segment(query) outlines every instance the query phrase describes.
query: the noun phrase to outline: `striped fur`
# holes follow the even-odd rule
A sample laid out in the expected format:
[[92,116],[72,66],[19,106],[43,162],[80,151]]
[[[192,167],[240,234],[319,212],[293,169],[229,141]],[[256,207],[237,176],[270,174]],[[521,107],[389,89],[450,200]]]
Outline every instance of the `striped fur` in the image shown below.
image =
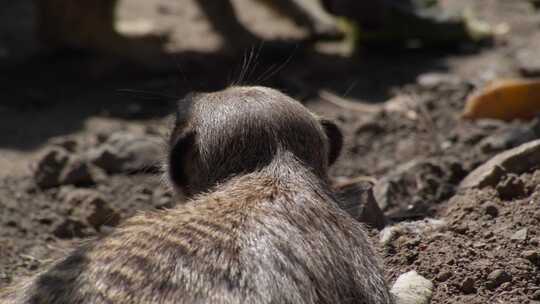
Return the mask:
[[109,235],[89,242],[33,278],[0,293],[0,303],[12,304],[109,303],[319,303],[394,304],[362,226],[338,208],[335,200],[327,185],[327,169],[333,144],[340,143],[335,127],[330,128],[296,101],[275,90],[258,87],[233,87],[222,92],[194,95],[179,103],[176,128],[172,131],[169,165],[172,183],[190,194],[190,201],[168,210],[146,212],[129,219]]

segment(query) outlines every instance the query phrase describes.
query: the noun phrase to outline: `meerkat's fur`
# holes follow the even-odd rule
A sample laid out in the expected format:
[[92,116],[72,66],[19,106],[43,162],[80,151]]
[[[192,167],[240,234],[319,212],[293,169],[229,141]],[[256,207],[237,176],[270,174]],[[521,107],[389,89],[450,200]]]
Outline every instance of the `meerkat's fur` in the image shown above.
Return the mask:
[[278,91],[262,87],[232,87],[219,92],[190,95],[178,103],[176,123],[170,139],[168,166],[171,182],[190,197],[190,201],[167,210],[145,212],[129,219],[109,235],[88,242],[38,275],[0,293],[0,304],[119,303],[328,303],[393,304],[394,300],[388,289],[374,252],[361,225],[339,208],[328,184],[327,169],[339,154],[342,143],[341,133],[335,124],[317,117],[295,100]]

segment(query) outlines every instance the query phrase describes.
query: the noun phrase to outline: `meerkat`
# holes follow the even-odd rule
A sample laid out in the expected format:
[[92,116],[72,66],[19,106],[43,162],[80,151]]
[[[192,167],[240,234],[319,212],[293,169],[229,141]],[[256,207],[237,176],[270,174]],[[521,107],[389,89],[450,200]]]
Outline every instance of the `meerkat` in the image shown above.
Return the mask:
[[188,196],[189,201],[166,210],[144,212],[129,219],[108,235],[89,241],[33,278],[0,292],[0,304],[118,303],[339,303],[390,304],[395,302],[387,287],[382,271],[362,225],[339,208],[329,186],[328,168],[338,157],[342,144],[341,133],[336,125],[311,113],[299,102],[276,90],[264,87],[231,87],[219,92],[191,94],[178,102],[175,123],[169,142],[168,173],[175,188]]

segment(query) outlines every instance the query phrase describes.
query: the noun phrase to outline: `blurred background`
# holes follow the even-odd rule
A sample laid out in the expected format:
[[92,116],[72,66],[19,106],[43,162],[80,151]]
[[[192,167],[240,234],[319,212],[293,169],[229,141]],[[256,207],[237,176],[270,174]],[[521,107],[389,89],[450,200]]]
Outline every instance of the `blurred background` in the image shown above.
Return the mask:
[[[166,184],[161,177],[164,144],[175,102],[188,92],[217,90],[236,84],[273,86],[292,96],[317,113],[338,122],[345,136],[346,146],[331,174],[336,187],[367,182],[382,213],[376,223],[381,224],[434,217],[444,219],[453,233],[419,246],[415,234],[384,252],[391,279],[404,270],[418,269],[431,280],[437,280],[434,303],[486,303],[495,296],[506,304],[540,300],[540,277],[532,264],[524,271],[515,259],[526,246],[533,248],[540,218],[537,205],[498,206],[497,212],[523,215],[496,220],[479,205],[466,205],[473,201],[501,203],[540,195],[535,186],[540,180],[536,163],[491,182],[489,190],[460,197],[462,179],[496,154],[540,138],[540,85],[536,79],[540,74],[540,13],[534,0],[92,0],[21,0],[2,3],[0,15],[0,288],[18,276],[33,273],[64,249],[64,244],[102,233],[138,210],[170,207],[174,202]],[[502,289],[492,288],[486,277],[499,262],[515,274],[514,285]],[[498,235],[500,224],[510,231],[528,227],[529,239],[520,247]],[[447,272],[457,273],[441,281],[438,274]],[[488,238],[474,230],[492,232]],[[467,262],[455,264],[464,255]]]
[[[159,117],[169,112],[169,104],[164,101],[142,101],[118,92],[122,88],[180,97],[188,91],[218,89],[236,82],[276,86],[305,101],[319,90],[327,89],[336,94],[367,103],[382,102],[393,96],[392,90],[406,84],[415,83],[418,76],[427,72],[458,72],[476,81],[495,76],[479,69],[480,61],[493,61],[488,55],[470,65],[466,60],[479,52],[487,52],[497,26],[504,32],[509,18],[521,19],[524,4],[510,5],[492,1],[420,1],[398,0],[362,1],[336,0],[235,0],[229,1],[191,0],[102,0],[90,2],[61,0],[47,1],[24,0],[6,3],[0,12],[0,64],[3,90],[0,147],[11,147],[26,150],[35,148],[51,137],[75,132],[83,128],[86,119],[95,116]],[[497,62],[490,70],[511,69],[506,62]],[[483,15],[491,24],[476,18],[475,13]],[[526,27],[523,20],[516,20],[518,27]],[[506,10],[506,6],[516,6],[516,12]]]

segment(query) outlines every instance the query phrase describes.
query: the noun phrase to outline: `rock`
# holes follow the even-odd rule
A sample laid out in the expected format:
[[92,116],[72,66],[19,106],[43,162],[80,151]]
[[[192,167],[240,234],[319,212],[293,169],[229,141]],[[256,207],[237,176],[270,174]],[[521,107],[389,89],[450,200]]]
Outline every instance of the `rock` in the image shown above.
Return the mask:
[[95,184],[94,178],[88,164],[84,162],[84,160],[77,158],[71,157],[67,164],[63,169],[60,176],[60,184],[89,185]]
[[402,222],[384,229],[379,233],[380,238],[380,242],[384,245],[388,244],[399,236],[404,234],[421,235],[430,232],[438,231],[442,231],[447,228],[447,224],[444,220],[428,219],[412,222]]
[[488,186],[493,186],[497,185],[503,176],[508,173],[520,174],[540,165],[540,140],[535,140],[512,149],[503,152],[497,155],[473,171],[460,183],[459,188],[461,190],[472,188],[482,188]]
[[58,146],[46,149],[42,157],[38,160],[36,168],[34,171],[34,179],[36,183],[40,188],[45,189],[69,184],[80,185],[92,185],[102,178],[103,173],[98,169],[87,163],[86,160],[76,155],[70,154],[63,148]]
[[375,198],[381,210],[387,211],[392,208],[398,207],[402,210],[412,209],[417,208],[419,204],[428,204],[432,201],[448,197],[454,192],[448,181],[451,180],[454,173],[451,162],[447,160],[439,161],[428,159],[416,159],[408,162],[397,167],[378,180],[373,189]]
[[486,243],[482,242],[475,242],[474,244],[473,242],[473,247],[476,248],[477,248],[481,249],[486,247]]
[[168,190],[166,190],[162,188],[157,188],[155,192],[154,190],[152,196],[152,200],[155,204],[154,206],[158,209],[168,209],[173,207],[177,201],[185,201],[185,198],[181,195],[180,194],[176,195],[174,199],[173,198],[173,194]]
[[53,147],[55,148],[50,148],[45,151],[44,152],[37,162],[36,168],[34,172],[34,178],[36,183],[39,187],[44,189],[54,187],[60,185],[61,172],[64,168],[68,162],[69,158],[69,154],[65,149],[58,147]]
[[147,135],[138,135],[126,132],[118,132],[110,135],[102,145],[89,151],[88,157],[92,163],[110,173],[134,173],[143,171],[146,172],[156,172],[161,164],[163,152],[162,149],[163,142],[161,138],[157,136]]
[[478,144],[481,150],[485,153],[489,153],[500,152],[520,145],[529,142],[533,140],[538,139],[538,134],[529,126],[516,126],[518,127],[503,128],[501,132],[497,132],[481,140]]
[[518,241],[524,241],[527,239],[528,233],[528,229],[526,228],[522,228],[524,229],[521,229],[516,232],[511,236],[511,240]]
[[11,277],[6,272],[0,271],[0,283],[4,284],[4,286],[8,284],[12,283]]
[[351,184],[343,185],[338,189],[336,189],[336,195],[338,198],[338,204],[354,218],[375,228],[379,229],[383,229],[387,222],[387,220],[384,214],[379,207],[373,195],[373,188],[371,184],[367,182],[364,183],[360,182]]
[[436,280],[440,282],[444,282],[451,278],[452,276],[452,272],[448,271],[445,271],[441,273],[436,277]]
[[375,184],[374,189],[374,195],[377,202],[382,210],[387,210],[390,206],[394,206],[401,196],[406,195],[404,192],[407,190],[400,186],[404,179],[405,179],[404,175],[411,171],[420,164],[420,161],[415,160],[401,165],[397,168],[382,178]]
[[375,117],[374,118],[373,116],[368,119],[356,127],[355,134],[358,135],[364,133],[379,134],[385,131],[384,127],[385,128],[381,121]]
[[475,125],[481,128],[482,130],[487,132],[492,133],[498,130],[504,130],[508,127],[508,123],[506,122],[495,119],[491,119],[487,118],[488,119],[480,119],[476,121],[475,120]]
[[381,210],[386,210],[392,205],[392,201],[397,201],[397,186],[393,181],[389,180],[380,181],[376,184],[374,188],[374,195],[379,206]]
[[101,235],[106,235],[111,234],[114,230],[115,232],[115,227],[112,227],[110,226],[105,225],[101,227],[99,232],[100,232]]
[[61,137],[55,138],[50,141],[50,144],[56,146],[63,148],[70,152],[74,153],[79,145],[79,143],[76,138],[67,136],[68,137]]
[[529,47],[519,50],[516,55],[517,63],[519,69],[522,75],[528,77],[536,77],[540,76],[540,59],[537,55],[537,47]]
[[466,235],[469,231],[469,229],[467,225],[465,224],[458,224],[453,226],[452,225],[452,230],[459,234]]
[[108,206],[107,202],[99,192],[91,190],[83,190],[79,189],[65,195],[65,200],[69,206],[71,215],[89,226],[93,227],[96,231],[100,231],[100,229],[103,225],[112,226],[116,226],[120,220],[120,215],[115,210]]
[[417,83],[421,86],[430,89],[445,85],[452,86],[456,86],[462,83],[462,80],[458,77],[452,74],[446,73],[425,73],[417,77]]
[[508,273],[503,270],[499,269],[490,273],[487,278],[487,281],[486,285],[488,289],[493,290],[497,288],[503,284],[504,283],[510,282],[512,280],[512,276]]
[[536,250],[528,250],[522,252],[522,257],[528,260],[532,263],[538,266],[540,266],[540,251]]
[[460,289],[461,289],[463,293],[467,294],[471,294],[476,292],[475,283],[474,279],[468,277],[464,279],[460,285]]
[[122,172],[122,162],[124,161],[119,154],[119,152],[114,147],[110,146],[101,146],[100,148],[94,149],[89,152],[89,158],[92,163],[97,166],[109,173],[115,173]]
[[108,132],[104,131],[100,131],[95,134],[96,140],[96,141],[98,144],[102,144],[106,142],[111,134]]
[[540,300],[540,290],[536,290],[531,296],[531,299],[534,300]]
[[415,271],[410,271],[399,276],[391,289],[391,293],[396,297],[396,303],[403,304],[428,304],[431,299],[433,291],[433,283],[429,280],[420,275]]
[[524,182],[517,175],[513,174],[508,174],[497,184],[496,189],[500,198],[503,200],[511,200],[520,198],[525,196],[526,191]]
[[85,225],[79,221],[71,219],[65,219],[61,224],[56,227],[53,233],[56,237],[61,239],[82,238],[87,236],[91,234],[90,233]]
[[540,221],[540,210],[536,210],[538,211],[534,212],[533,217],[534,218]]
[[114,210],[107,206],[104,200],[100,199],[96,199],[94,200],[86,201],[85,203],[90,212],[87,212],[87,216],[86,219],[88,223],[98,231],[100,230],[101,226],[105,225],[108,226],[117,226],[120,220],[120,215]]
[[485,213],[493,218],[497,217],[499,213],[499,211],[497,207],[494,203],[490,202],[487,203],[483,205]]

